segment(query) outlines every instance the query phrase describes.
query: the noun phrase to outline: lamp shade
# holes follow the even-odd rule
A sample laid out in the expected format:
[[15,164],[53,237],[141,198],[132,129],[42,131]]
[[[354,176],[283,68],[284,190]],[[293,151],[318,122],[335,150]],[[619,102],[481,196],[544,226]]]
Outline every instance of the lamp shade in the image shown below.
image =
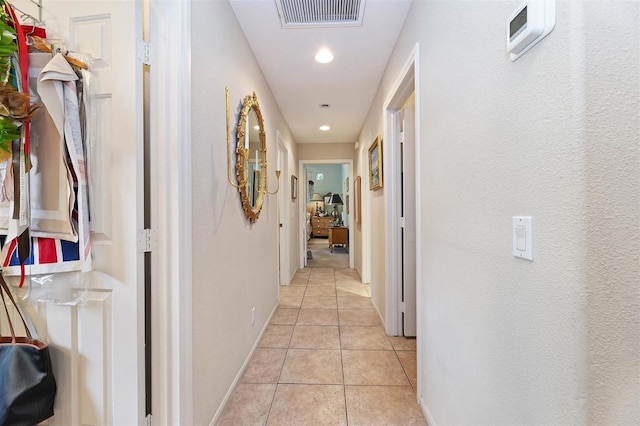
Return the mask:
[[330,204],[339,205],[343,205],[343,202],[339,194],[335,193],[331,196],[329,203]]
[[311,201],[324,201],[323,197],[318,193],[314,193],[311,199]]

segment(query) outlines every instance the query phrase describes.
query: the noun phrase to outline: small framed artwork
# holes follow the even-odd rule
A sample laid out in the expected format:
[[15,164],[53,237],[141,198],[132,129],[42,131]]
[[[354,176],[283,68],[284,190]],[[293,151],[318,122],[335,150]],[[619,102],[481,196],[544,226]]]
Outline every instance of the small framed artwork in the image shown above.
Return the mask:
[[357,224],[361,224],[362,220],[361,213],[361,177],[357,176],[354,181],[354,204],[355,220]]
[[374,141],[368,151],[369,169],[369,182],[370,190],[376,190],[382,188],[383,184],[382,167],[383,167],[382,158],[382,139],[378,136]]
[[297,182],[298,180],[296,176],[295,175],[291,175],[291,197],[292,201],[295,201],[297,199],[298,195],[298,187]]

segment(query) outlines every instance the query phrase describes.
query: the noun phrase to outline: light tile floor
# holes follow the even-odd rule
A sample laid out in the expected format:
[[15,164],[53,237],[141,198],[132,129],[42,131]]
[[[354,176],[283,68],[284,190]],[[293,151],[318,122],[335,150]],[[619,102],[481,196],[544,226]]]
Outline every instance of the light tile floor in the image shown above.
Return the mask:
[[256,351],[220,420],[219,425],[332,425],[427,425],[416,401],[416,340],[399,337],[388,337],[384,332],[378,316],[371,305],[369,287],[361,283],[357,272],[347,268],[309,268],[298,271],[289,287],[280,287],[280,304],[265,332]]

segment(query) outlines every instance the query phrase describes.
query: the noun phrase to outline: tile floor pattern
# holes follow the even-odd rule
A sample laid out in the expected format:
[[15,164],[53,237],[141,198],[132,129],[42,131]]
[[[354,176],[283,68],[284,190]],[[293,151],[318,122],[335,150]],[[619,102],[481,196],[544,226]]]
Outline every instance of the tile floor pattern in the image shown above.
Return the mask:
[[219,425],[332,425],[427,425],[416,401],[416,340],[386,336],[379,319],[370,302],[369,286],[362,284],[356,271],[346,268],[308,268],[298,271],[289,287],[282,287],[280,291],[280,304],[265,332],[255,353],[220,419]]

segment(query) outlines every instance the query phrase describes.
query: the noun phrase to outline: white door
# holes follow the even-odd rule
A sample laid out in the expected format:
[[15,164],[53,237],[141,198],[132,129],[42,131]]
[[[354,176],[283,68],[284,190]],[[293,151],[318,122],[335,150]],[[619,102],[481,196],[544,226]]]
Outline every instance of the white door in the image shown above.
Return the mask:
[[401,235],[402,243],[402,308],[403,336],[416,336],[416,239],[415,160],[415,113],[413,105],[413,96],[410,101],[403,109],[403,126],[401,150],[401,169],[402,225]]
[[[96,113],[97,132],[92,157],[92,222],[93,272],[89,275],[91,289],[87,303],[79,306],[39,304],[35,320],[40,334],[49,340],[58,388],[54,417],[49,420],[49,425],[132,425],[144,423],[144,298],[142,253],[137,252],[137,230],[142,228],[143,173],[142,148],[142,63],[137,59],[136,43],[142,36],[142,2],[133,0],[113,1],[90,1],[42,0],[42,15],[49,38],[57,38],[65,42],[68,50],[89,53],[93,58],[92,95]],[[39,16],[29,0],[20,0],[15,3],[21,9]]]

